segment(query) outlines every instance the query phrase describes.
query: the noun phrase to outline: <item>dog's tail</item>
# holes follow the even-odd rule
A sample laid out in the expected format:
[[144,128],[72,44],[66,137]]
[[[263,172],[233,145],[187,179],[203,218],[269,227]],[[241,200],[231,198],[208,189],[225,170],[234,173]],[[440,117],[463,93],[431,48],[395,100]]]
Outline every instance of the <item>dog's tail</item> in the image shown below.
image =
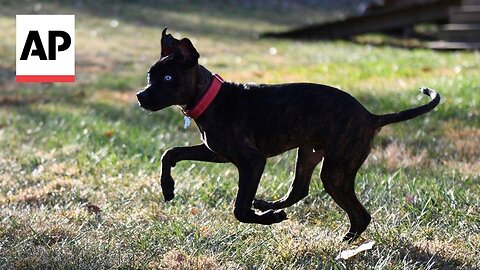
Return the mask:
[[395,113],[386,114],[378,116],[377,125],[380,127],[382,127],[389,124],[394,123],[405,121],[419,116],[428,112],[435,108],[440,102],[440,95],[435,91],[429,88],[424,87],[420,89],[422,93],[433,98],[430,102],[424,105],[414,108]]

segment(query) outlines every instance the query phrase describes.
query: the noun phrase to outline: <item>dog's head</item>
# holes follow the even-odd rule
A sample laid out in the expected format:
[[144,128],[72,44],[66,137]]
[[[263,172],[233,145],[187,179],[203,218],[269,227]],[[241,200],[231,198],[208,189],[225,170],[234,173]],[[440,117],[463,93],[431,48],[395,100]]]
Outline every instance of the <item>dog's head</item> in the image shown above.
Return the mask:
[[141,107],[150,111],[157,111],[172,105],[186,105],[194,96],[196,92],[197,82],[197,68],[199,55],[189,39],[185,38],[178,40],[174,38],[171,34],[166,34],[167,27],[162,31],[161,48],[161,57],[149,70],[147,74],[147,86],[142,90],[137,93],[137,98]]

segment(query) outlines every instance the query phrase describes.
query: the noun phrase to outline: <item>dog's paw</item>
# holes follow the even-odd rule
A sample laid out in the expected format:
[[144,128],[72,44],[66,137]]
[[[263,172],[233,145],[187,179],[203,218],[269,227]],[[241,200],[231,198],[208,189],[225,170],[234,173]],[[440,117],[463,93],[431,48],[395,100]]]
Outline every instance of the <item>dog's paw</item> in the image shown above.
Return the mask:
[[342,241],[349,243],[347,244],[352,244],[359,236],[361,234],[359,234],[352,232],[348,232],[344,237]]
[[274,223],[278,223],[287,219],[288,219],[286,212],[282,210],[278,210],[273,213],[274,221]]
[[161,178],[161,183],[162,191],[165,201],[169,201],[173,199],[174,197],[174,182],[173,178],[169,175],[162,175]]
[[268,217],[268,222],[265,223],[269,225],[271,225],[272,224],[281,222],[287,219],[288,219],[287,216],[286,212],[282,210],[272,211],[274,210],[270,210],[262,214],[266,217]]
[[254,199],[253,203],[253,207],[261,211],[266,211],[272,209],[273,209],[273,203],[262,200],[260,200]]
[[167,202],[173,200],[174,196],[174,192],[173,191],[171,192],[167,192],[163,191],[163,194],[165,202]]

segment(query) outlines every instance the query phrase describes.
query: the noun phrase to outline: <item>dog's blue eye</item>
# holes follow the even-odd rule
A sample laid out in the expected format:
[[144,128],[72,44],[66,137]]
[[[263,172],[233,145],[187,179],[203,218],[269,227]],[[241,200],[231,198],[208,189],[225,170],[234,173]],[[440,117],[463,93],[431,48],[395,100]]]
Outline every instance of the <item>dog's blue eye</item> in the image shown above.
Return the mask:
[[165,75],[164,78],[165,81],[169,81],[172,80],[172,76],[168,75]]

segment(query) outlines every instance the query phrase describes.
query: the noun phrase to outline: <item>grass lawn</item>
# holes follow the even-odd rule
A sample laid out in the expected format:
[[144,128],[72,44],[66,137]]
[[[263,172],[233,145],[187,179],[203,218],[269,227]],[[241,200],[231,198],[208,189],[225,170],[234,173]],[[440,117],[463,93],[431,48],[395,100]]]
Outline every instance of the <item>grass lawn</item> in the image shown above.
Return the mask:
[[[480,243],[480,54],[476,52],[439,52],[361,45],[340,41],[322,42],[258,39],[258,33],[338,16],[329,9],[343,8],[330,3],[324,11],[306,4],[281,5],[282,1],[118,1],[22,1],[4,0],[0,7],[0,188],[0,269],[372,269],[479,269]],[[176,37],[189,36],[201,54],[200,63],[230,81],[274,83],[297,81],[315,82],[340,87],[355,96],[372,112],[384,113],[402,110],[429,101],[417,89],[422,86],[434,87],[442,96],[442,102],[436,110],[423,117],[384,128],[376,139],[370,156],[357,176],[356,189],[360,199],[372,214],[372,223],[356,244],[375,240],[374,248],[347,260],[334,260],[340,252],[352,247],[340,241],[348,229],[348,218],[323,189],[317,167],[308,198],[286,210],[290,220],[271,226],[240,224],[232,214],[238,174],[234,165],[180,162],[172,172],[176,185],[176,198],[165,204],[160,189],[160,156],[168,147],[200,143],[199,134],[194,124],[184,131],[180,110],[174,107],[147,116],[137,105],[134,94],[146,84],[146,70],[158,59],[160,32],[166,24]],[[15,14],[36,13],[48,14],[76,14],[76,84],[15,84]],[[295,152],[269,159],[257,196],[264,199],[278,199],[286,193],[293,177]]]

